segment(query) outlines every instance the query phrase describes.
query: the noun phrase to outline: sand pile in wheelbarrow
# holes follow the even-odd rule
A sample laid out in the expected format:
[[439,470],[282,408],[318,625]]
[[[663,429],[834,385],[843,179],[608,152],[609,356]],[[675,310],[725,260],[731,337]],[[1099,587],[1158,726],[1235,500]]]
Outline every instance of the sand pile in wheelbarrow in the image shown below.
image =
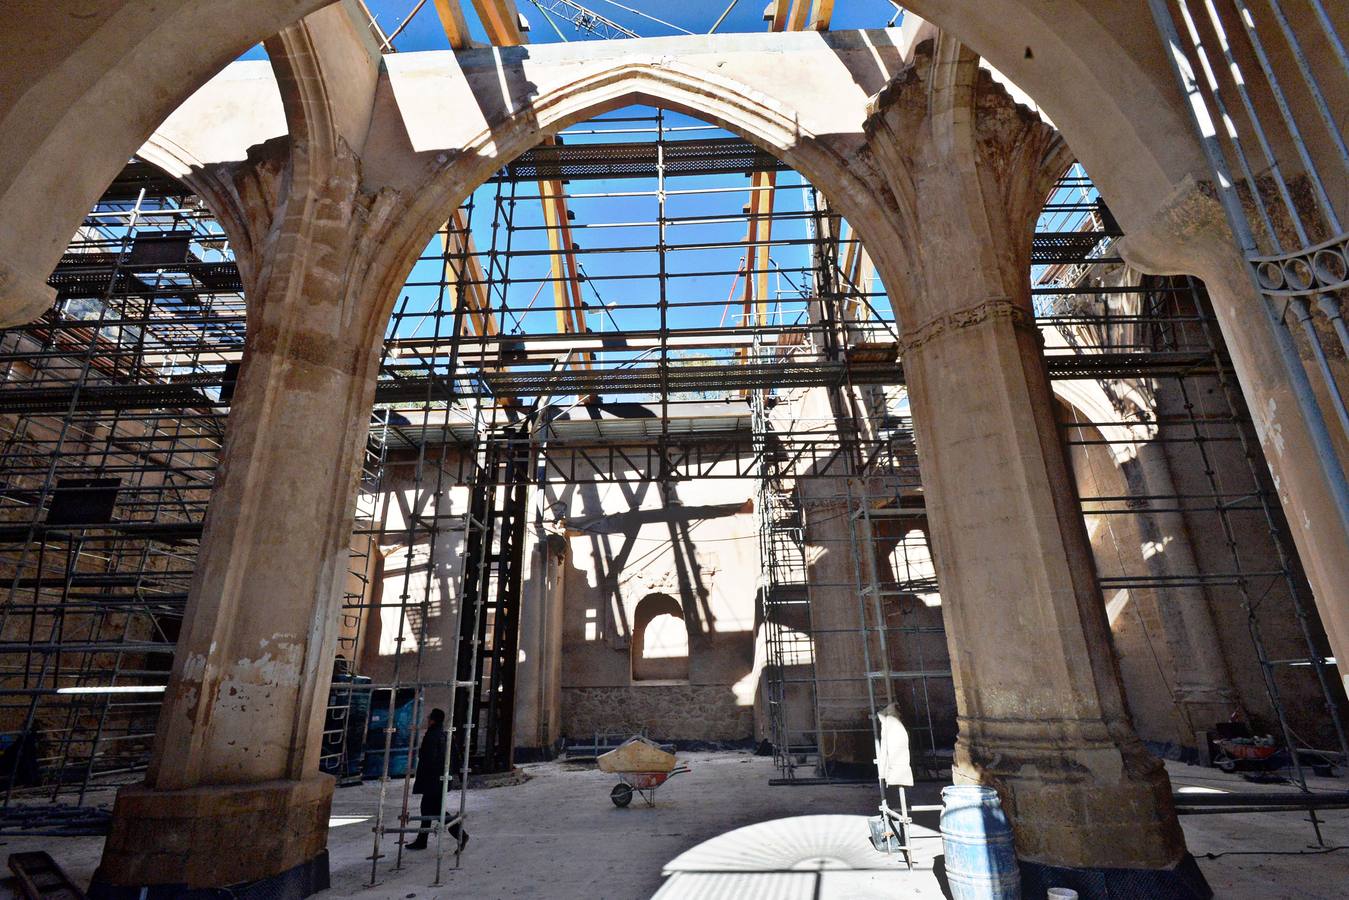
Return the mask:
[[677,764],[675,755],[662,750],[658,744],[644,737],[634,736],[615,749],[597,757],[597,764],[600,771],[608,773],[667,773],[673,770]]

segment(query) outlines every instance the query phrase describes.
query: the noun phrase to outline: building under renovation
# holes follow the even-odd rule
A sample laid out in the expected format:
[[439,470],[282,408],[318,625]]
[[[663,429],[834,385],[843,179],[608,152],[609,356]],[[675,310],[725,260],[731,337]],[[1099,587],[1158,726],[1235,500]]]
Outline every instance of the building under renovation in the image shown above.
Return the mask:
[[804,897],[1122,898],[1343,897],[1349,880],[1349,677],[1349,332],[1349,8],[1320,0],[914,0],[653,3],[648,0],[248,0],[88,3],[20,4],[0,38],[0,827],[17,897]]

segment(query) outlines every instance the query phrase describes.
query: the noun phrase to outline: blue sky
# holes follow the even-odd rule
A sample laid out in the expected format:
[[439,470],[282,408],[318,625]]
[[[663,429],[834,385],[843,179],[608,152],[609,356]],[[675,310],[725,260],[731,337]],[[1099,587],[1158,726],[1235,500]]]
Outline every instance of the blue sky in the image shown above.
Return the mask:
[[[728,7],[729,0],[582,0],[582,5],[644,37],[669,36],[686,32],[705,34]],[[884,27],[894,19],[897,10],[887,0],[837,0],[832,18],[832,30]],[[432,2],[428,0],[394,41],[395,50],[402,51],[447,49],[448,44]],[[762,15],[767,0],[739,0],[719,28],[718,32],[759,32],[767,30]],[[384,31],[390,34],[402,24],[416,4],[416,0],[367,0],[367,5]],[[554,43],[562,40],[543,14],[528,0],[517,0],[517,7],[530,23],[530,43]],[[470,0],[460,0],[474,38],[486,44],[487,40]],[[553,20],[567,40],[585,40],[593,37],[552,12]],[[266,58],[260,45],[249,51],[243,58]],[[666,26],[645,17],[642,13],[666,21]]]
[[[568,186],[579,263],[589,278],[583,287],[590,330],[656,328],[660,314],[650,306],[659,300],[658,253],[651,251],[604,252],[616,248],[657,243],[655,226],[610,227],[617,223],[652,222],[658,217],[654,179],[572,181]],[[744,260],[744,248],[732,247],[667,253],[667,299],[708,305],[679,310],[671,324],[686,327],[736,323],[743,281],[732,274],[691,274],[699,272],[735,273]],[[715,221],[668,225],[667,243],[741,242],[747,229],[740,213],[749,196],[746,176],[672,178],[666,208],[667,218],[711,218]],[[645,0],[586,0],[587,7],[644,37],[707,32],[726,9],[729,0],[696,0],[674,3]],[[549,275],[549,256],[514,256],[510,263],[507,305],[518,314],[503,316],[502,330],[535,333],[556,331],[551,285],[538,282]],[[513,217],[512,250],[546,250],[541,207],[535,198],[510,202],[508,186],[499,205],[496,186],[488,184],[475,193],[471,228],[485,267],[493,247],[493,215]],[[810,293],[808,247],[783,245],[772,250],[772,264],[782,270],[769,280],[775,297],[774,320],[785,324],[803,318],[801,295]],[[569,129],[563,138],[570,143],[650,140],[652,123],[620,123],[613,120],[655,114],[651,108],[633,107]],[[439,240],[434,242],[414,269],[403,292],[409,311],[431,310],[437,305],[441,268]],[[775,223],[774,237],[799,241],[807,238],[806,198],[799,175],[788,171],[779,175],[776,212],[801,215],[798,220]],[[432,2],[427,2],[394,40],[397,51],[440,50],[448,46]],[[885,27],[897,13],[887,0],[849,0],[836,5],[833,28]],[[531,23],[531,43],[596,39],[553,12],[555,28],[529,0],[520,0],[517,6]],[[764,32],[763,0],[739,0],[717,30],[721,32]],[[415,0],[371,0],[367,4],[386,33],[395,31],[415,5]],[[671,140],[730,136],[681,114],[665,113],[665,127],[688,129],[668,135]],[[431,333],[430,319],[406,319],[398,330],[400,336]],[[470,1],[462,4],[476,40],[487,41]],[[537,197],[537,185],[523,182],[515,187],[518,196]],[[632,192],[641,196],[585,198],[580,194]],[[498,229],[496,248],[504,245],[504,229]],[[260,46],[245,56],[266,58]],[[625,129],[648,129],[646,134],[621,134]],[[722,193],[677,193],[734,188]],[[887,304],[879,297],[876,305],[888,313]],[[658,24],[641,13],[666,20]]]
[[[706,33],[726,9],[730,0],[617,0],[582,0],[582,5],[644,37],[680,34],[679,30],[653,21],[636,13],[644,13],[694,33]],[[836,4],[831,26],[835,30],[884,27],[895,14],[895,8],[886,0],[841,0]],[[432,5],[429,1],[395,43],[397,50],[440,49],[447,45]],[[739,0],[718,30],[722,32],[764,31],[766,26],[761,16],[767,0]],[[367,3],[386,33],[397,27],[415,4],[414,0],[374,0]],[[561,40],[544,16],[529,0],[517,0],[517,7],[531,24],[530,41],[534,43],[551,43]],[[555,14],[551,14],[563,34],[571,41],[590,37]],[[471,2],[463,0],[463,7],[475,37],[485,42],[486,37],[476,19]]]
[[[578,261],[588,278],[583,287],[589,331],[652,329],[659,326],[659,313],[653,306],[660,298],[657,251],[627,248],[654,246],[658,241],[656,183],[652,178],[572,180],[567,186]],[[674,250],[667,253],[667,300],[675,304],[704,304],[673,311],[671,326],[692,327],[738,324],[743,279],[735,274],[744,262],[746,225],[742,211],[749,198],[749,178],[738,175],[671,177],[666,184],[667,245],[727,243],[728,247]],[[502,330],[523,333],[556,332],[551,285],[538,281],[549,276],[549,255],[522,255],[518,251],[546,251],[548,244],[536,182],[517,182],[513,203],[510,185],[486,184],[475,193],[470,224],[484,265],[505,240],[504,229],[497,229],[494,246],[492,220],[509,215],[516,226],[511,236],[508,306],[517,313],[503,317]],[[801,244],[772,248],[772,323],[788,324],[804,319],[804,296],[811,292],[809,248]],[[621,121],[655,116],[654,108],[633,106],[574,126],[562,135],[571,144],[652,139],[653,122]],[[804,180],[794,172],[781,172],[775,197],[775,213],[796,217],[774,222],[773,239],[805,241],[809,233],[808,198]],[[404,291],[410,310],[430,309],[436,304],[441,267],[438,240],[414,270]],[[676,140],[729,137],[728,133],[683,114],[665,112],[662,126],[680,130],[666,137]],[[398,331],[407,337],[420,324],[409,319]],[[645,130],[646,134],[614,134],[610,131]],[[622,193],[630,196],[591,197],[586,195]],[[610,364],[626,357],[610,353]],[[494,306],[500,306],[500,293],[493,296]],[[421,334],[432,326],[425,321]]]
[[[579,263],[589,278],[582,288],[590,331],[657,328],[660,314],[650,306],[659,300],[658,253],[644,250],[604,251],[657,243],[657,229],[651,225],[614,226],[621,223],[652,223],[657,217],[654,179],[574,180],[567,186]],[[708,304],[675,312],[672,327],[736,324],[743,281],[734,274],[744,261],[743,246],[668,253],[667,300]],[[742,241],[747,227],[740,214],[749,196],[746,175],[675,178],[668,183],[667,218],[714,219],[695,223],[672,222],[667,229],[668,244]],[[494,247],[504,249],[505,227],[492,228],[509,214],[516,227],[511,236],[511,251],[540,251],[548,248],[536,183],[522,182],[514,187],[518,199],[511,203],[509,186],[484,185],[473,196],[472,229],[484,268]],[[677,3],[648,0],[585,0],[585,6],[644,37],[707,32],[730,0],[687,0]],[[556,331],[552,286],[538,281],[549,276],[549,255],[514,255],[510,260],[509,285],[493,296],[493,306],[500,307],[504,290],[507,307],[516,312],[502,316],[501,330],[526,334]],[[789,324],[805,315],[801,297],[811,292],[807,246],[778,246],[770,254],[778,272],[771,278],[775,323]],[[651,140],[654,123],[619,120],[656,114],[650,107],[631,107],[570,128],[563,137],[569,143]],[[778,213],[800,214],[799,220],[774,222],[774,239],[803,240],[808,236],[807,198],[801,177],[792,171],[780,173],[774,204]],[[433,310],[440,294],[441,246],[436,239],[411,274],[404,293],[409,311]],[[428,1],[394,40],[398,52],[445,49],[448,45],[432,2]],[[832,26],[835,30],[883,27],[896,18],[894,6],[885,0],[843,0],[836,5]],[[518,8],[531,21],[531,43],[596,39],[553,12],[556,30],[529,0],[519,0]],[[719,28],[718,32],[763,32],[767,27],[762,17],[765,0],[739,0]],[[731,136],[696,119],[667,111],[663,121],[669,140]],[[369,7],[387,34],[398,27],[415,5],[415,0],[368,0]],[[432,332],[431,320],[406,319],[397,330],[399,337]],[[476,39],[487,41],[470,1],[462,4]],[[1071,230],[1071,225],[1061,216],[1041,222],[1044,230]],[[891,318],[888,301],[881,295],[871,301],[886,319]],[[627,193],[638,196],[587,198],[584,194]],[[668,24],[655,22],[640,13],[664,19]],[[246,55],[265,57],[260,47]],[[884,291],[877,279],[871,288]]]

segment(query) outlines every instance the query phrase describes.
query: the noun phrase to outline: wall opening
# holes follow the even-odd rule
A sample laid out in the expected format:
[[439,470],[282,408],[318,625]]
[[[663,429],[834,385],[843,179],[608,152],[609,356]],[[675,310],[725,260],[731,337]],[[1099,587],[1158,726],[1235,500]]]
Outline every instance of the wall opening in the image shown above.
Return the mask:
[[635,612],[633,637],[631,644],[631,669],[633,681],[689,681],[689,645],[687,628],[681,605],[669,595],[651,593],[640,601]]

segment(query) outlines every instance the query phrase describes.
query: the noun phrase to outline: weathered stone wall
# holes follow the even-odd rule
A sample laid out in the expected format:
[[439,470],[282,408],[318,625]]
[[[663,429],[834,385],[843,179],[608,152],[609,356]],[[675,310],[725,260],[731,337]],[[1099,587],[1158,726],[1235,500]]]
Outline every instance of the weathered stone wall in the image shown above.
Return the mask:
[[[1247,498],[1258,486],[1274,496],[1263,459],[1256,458],[1254,479],[1249,471],[1233,427],[1200,426],[1209,439],[1201,445],[1187,441],[1165,444],[1177,492],[1193,497],[1184,515],[1200,571],[1207,573],[1277,573],[1282,566],[1262,510],[1256,502]],[[1268,657],[1276,660],[1305,659],[1308,651],[1296,613],[1289,582],[1277,575],[1259,574],[1247,579],[1244,593],[1236,578],[1217,580],[1207,588],[1221,644],[1237,692],[1258,733],[1277,733],[1278,725],[1251,637],[1246,604],[1253,609]],[[1319,748],[1333,748],[1338,742],[1310,667],[1276,667],[1275,678],[1288,722],[1300,738]],[[1166,384],[1158,392],[1159,416],[1188,419],[1187,404],[1201,421],[1225,414],[1225,400],[1215,379],[1187,378],[1186,393]],[[1316,646],[1323,656],[1330,654],[1310,590],[1299,569],[1290,586],[1300,594]],[[1234,547],[1230,545],[1212,509],[1212,489],[1204,470],[1212,466],[1223,501],[1229,505]],[[1344,710],[1344,697],[1331,668],[1327,683]],[[1292,552],[1292,544],[1276,507],[1276,527],[1285,546]]]
[[[1106,588],[1103,597],[1129,706],[1140,738],[1161,744],[1189,744],[1189,736],[1173,698],[1174,664],[1158,612],[1159,593],[1141,586]],[[1136,515],[1087,515],[1086,522],[1098,574],[1102,578],[1136,577],[1147,572]],[[1108,446],[1086,442],[1103,440],[1101,433],[1087,424],[1068,429],[1070,459],[1080,497],[1124,496],[1130,492]],[[1061,410],[1064,422],[1081,422],[1090,418],[1077,410]]]
[[[562,732],[570,740],[588,740],[597,731],[636,731],[645,727],[651,735],[670,740],[748,740],[753,736],[755,703],[759,684],[754,647],[757,581],[759,576],[758,519],[750,502],[756,487],[750,479],[707,478],[661,489],[655,482],[640,482],[623,487],[587,484],[555,490],[552,507],[568,516],[568,554],[564,570],[562,638]],[[687,684],[634,682],[632,675],[632,638],[638,604],[652,593],[666,595],[679,603],[689,635]],[[587,517],[616,514],[620,518],[602,525],[586,526]],[[671,513],[670,521],[655,521],[649,518],[661,509]]]
[[726,685],[664,684],[639,684],[623,687],[562,687],[563,730],[570,740],[584,742],[595,734],[635,732],[645,728],[650,737],[660,740],[710,741],[723,742],[747,740],[753,736],[754,708],[740,704],[734,692]]

